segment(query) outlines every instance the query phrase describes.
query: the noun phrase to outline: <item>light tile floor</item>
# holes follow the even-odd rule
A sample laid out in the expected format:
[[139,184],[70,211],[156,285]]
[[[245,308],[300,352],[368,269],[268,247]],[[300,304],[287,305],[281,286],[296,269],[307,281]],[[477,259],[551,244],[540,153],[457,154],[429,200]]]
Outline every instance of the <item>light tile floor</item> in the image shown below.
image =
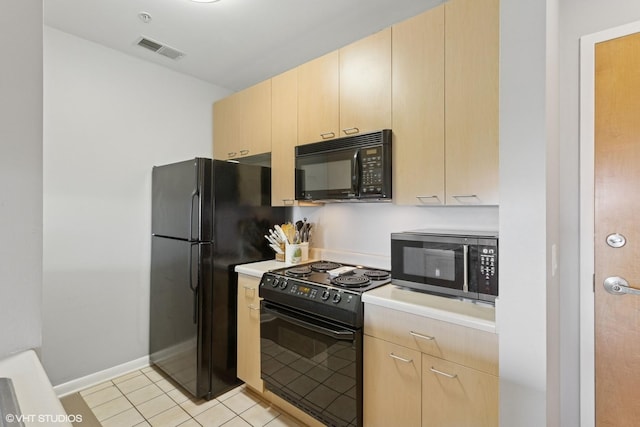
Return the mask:
[[81,391],[80,394],[101,424],[105,427],[153,426],[164,427],[195,427],[199,426],[210,427],[222,426],[227,427],[265,426],[272,427],[298,427],[303,425],[285,414],[280,413],[277,409],[261,399],[242,385],[210,401],[196,399],[153,367],[147,367]]

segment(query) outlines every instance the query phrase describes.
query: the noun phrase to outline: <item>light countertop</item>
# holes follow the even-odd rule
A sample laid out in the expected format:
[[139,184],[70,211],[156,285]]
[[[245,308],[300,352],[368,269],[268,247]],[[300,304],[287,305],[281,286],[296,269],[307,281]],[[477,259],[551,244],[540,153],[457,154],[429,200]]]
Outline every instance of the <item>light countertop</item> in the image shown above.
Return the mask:
[[280,261],[271,260],[263,261],[246,264],[237,265],[234,270],[238,273],[260,278],[265,273],[269,271],[285,267],[291,265]]
[[477,304],[469,301],[463,301],[453,298],[447,298],[402,288],[389,284],[364,293],[361,300],[366,304],[376,305],[434,319],[448,322],[488,332],[497,333],[496,322],[496,310],[494,306],[481,303]]

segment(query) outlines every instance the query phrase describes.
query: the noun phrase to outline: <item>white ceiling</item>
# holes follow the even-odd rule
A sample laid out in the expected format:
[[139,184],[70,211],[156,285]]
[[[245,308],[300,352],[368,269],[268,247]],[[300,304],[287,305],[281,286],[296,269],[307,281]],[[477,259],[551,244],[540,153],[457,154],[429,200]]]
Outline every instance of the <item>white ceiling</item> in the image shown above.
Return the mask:
[[[439,4],[443,0],[221,0],[216,3],[196,3],[189,0],[45,0],[44,5],[44,20],[47,25],[139,58],[153,62],[232,90],[240,90],[375,32]],[[141,35],[186,53],[180,60],[173,60],[136,45]],[[145,24],[137,15],[143,11],[151,14],[152,20]]]

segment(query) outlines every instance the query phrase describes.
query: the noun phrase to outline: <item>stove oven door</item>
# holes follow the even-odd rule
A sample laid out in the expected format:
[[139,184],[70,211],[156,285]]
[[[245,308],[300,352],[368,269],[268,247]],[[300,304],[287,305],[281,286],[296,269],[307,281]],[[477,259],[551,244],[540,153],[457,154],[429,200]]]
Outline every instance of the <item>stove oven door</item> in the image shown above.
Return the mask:
[[300,408],[325,424],[332,426],[362,426],[362,331],[327,322],[270,302],[261,301],[261,376],[267,389]]

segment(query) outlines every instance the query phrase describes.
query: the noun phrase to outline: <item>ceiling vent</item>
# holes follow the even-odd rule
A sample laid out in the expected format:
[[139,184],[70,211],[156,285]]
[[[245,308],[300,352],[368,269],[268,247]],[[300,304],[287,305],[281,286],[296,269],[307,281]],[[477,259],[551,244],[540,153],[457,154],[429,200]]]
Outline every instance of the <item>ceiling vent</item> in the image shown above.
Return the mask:
[[142,37],[137,40],[136,44],[147,49],[164,56],[174,60],[177,60],[183,57],[185,53],[173,48],[150,39],[145,37]]

